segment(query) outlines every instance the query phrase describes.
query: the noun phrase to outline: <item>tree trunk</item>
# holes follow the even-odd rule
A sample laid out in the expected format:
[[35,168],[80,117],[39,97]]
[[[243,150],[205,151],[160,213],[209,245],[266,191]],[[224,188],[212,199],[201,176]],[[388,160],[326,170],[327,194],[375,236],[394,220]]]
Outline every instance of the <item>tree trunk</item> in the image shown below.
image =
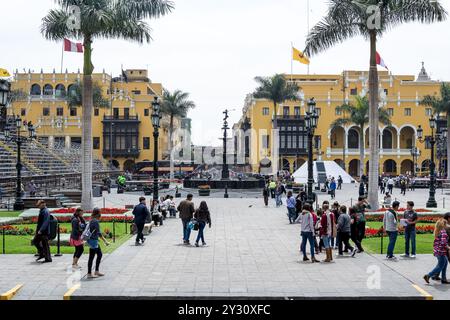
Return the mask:
[[84,41],[84,60],[83,83],[83,105],[82,112],[83,116],[82,121],[82,160],[81,158],[82,166],[82,209],[86,211],[93,209],[92,188],[92,174],[93,152],[92,145],[93,141],[92,134],[92,123],[93,101],[93,90],[92,75],[94,67],[93,67],[91,59],[92,52],[91,39],[87,36]]
[[364,135],[364,126],[360,127],[359,144],[360,148],[360,175],[358,176],[362,177],[364,173],[364,166],[365,154]]
[[378,91],[379,83],[376,59],[376,45],[377,39],[376,30],[372,30],[370,36],[370,60],[369,83],[370,96],[369,107],[369,142],[370,146],[369,169],[369,185],[368,200],[373,211],[379,209],[378,196],[379,159],[379,151],[378,146],[379,134],[378,130],[379,122],[379,102]]
[[[450,140],[448,137],[447,140],[447,177],[445,178],[450,179]],[[447,115],[447,126],[448,130],[450,130],[450,112],[448,112]]]
[[169,153],[170,159],[170,180],[173,180],[174,178],[174,168],[173,141],[173,130],[174,124],[173,126],[174,116],[172,115],[170,116],[169,135],[169,149],[170,155]]

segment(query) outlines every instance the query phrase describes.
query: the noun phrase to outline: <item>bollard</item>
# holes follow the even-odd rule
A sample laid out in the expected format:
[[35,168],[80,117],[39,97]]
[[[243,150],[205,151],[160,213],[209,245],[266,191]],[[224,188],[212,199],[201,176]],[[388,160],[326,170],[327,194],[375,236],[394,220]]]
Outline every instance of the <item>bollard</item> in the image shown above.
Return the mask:
[[5,241],[6,237],[5,239],[5,235],[6,231],[5,226],[2,226],[2,239],[3,237],[2,246],[2,253],[5,254],[6,254]]
[[62,255],[60,251],[60,228],[59,223],[58,221],[57,228],[57,255],[56,253],[55,257],[61,257]]
[[115,243],[115,220],[113,220],[113,243]]
[[350,202],[350,206],[353,207],[353,199],[351,198]]
[[[103,209],[105,209],[106,208],[105,203],[105,198],[103,195]],[[102,193],[103,193],[103,192],[102,191]]]
[[383,247],[384,233],[382,233],[381,236],[381,254],[383,254]]
[[228,191],[228,186],[226,183],[225,187],[225,191],[224,198],[229,198]]
[[443,207],[445,210],[445,198],[443,198]]
[[125,216],[124,218],[125,230],[125,234],[128,234],[127,227],[127,220]]

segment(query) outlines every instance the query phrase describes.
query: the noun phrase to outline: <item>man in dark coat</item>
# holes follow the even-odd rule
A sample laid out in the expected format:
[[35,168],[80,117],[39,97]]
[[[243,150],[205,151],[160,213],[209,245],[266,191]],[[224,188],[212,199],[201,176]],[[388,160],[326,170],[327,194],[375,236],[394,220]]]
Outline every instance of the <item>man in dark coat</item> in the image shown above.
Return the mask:
[[134,208],[133,212],[134,218],[134,222],[136,226],[137,230],[136,245],[137,246],[144,244],[145,240],[143,233],[143,231],[145,224],[147,220],[150,215],[150,213],[146,205],[146,200],[143,196],[139,200],[140,203]]
[[40,200],[37,204],[40,210],[37,223],[36,232],[33,242],[37,249],[39,255],[36,261],[39,261],[45,258],[44,263],[52,262],[49,245],[50,225],[50,215],[49,211],[46,206],[45,200]]
[[183,242],[186,246],[190,244],[190,235],[191,231],[189,227],[189,222],[193,219],[193,215],[195,211],[194,205],[192,201],[194,195],[190,194],[189,193],[186,200],[182,201],[179,205],[177,209],[179,212],[180,219],[182,220],[183,230]]

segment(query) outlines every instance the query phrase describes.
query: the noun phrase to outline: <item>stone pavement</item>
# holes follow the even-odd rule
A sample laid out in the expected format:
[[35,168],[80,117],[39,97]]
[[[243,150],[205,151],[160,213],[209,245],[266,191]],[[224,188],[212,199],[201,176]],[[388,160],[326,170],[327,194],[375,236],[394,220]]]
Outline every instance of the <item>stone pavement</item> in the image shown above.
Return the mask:
[[[420,279],[411,280],[395,271],[382,260],[366,254],[359,255],[355,258],[341,258],[330,264],[314,264],[299,262],[299,225],[289,225],[284,209],[264,208],[260,200],[254,199],[206,199],[212,213],[213,229],[206,229],[206,240],[209,246],[198,248],[192,246],[186,247],[181,244],[182,225],[178,219],[168,220],[164,226],[156,229],[144,247],[135,247],[133,239],[109,256],[101,268],[108,276],[92,281],[81,280],[81,288],[74,293],[73,299],[109,298],[140,299],[179,297],[242,298],[248,297],[283,298],[365,298],[369,299],[390,298],[408,298],[419,299],[424,297],[411,285]],[[196,198],[194,203],[199,204],[200,199]]]
[[[413,261],[389,262],[376,255],[361,254],[354,258],[345,257],[336,260],[331,264],[313,264],[300,262],[299,245],[300,225],[289,225],[285,208],[274,208],[272,200],[269,208],[264,208],[256,192],[246,200],[236,196],[232,199],[195,197],[194,202],[198,207],[200,200],[206,200],[212,213],[213,227],[205,229],[208,246],[199,248],[182,246],[182,231],[180,219],[168,219],[163,227],[155,228],[144,247],[134,247],[134,238],[104,259],[101,270],[107,274],[105,278],[90,280],[83,279],[86,271],[87,255],[83,256],[81,264],[84,268],[81,273],[71,273],[71,255],[55,258],[52,264],[37,264],[31,255],[0,255],[0,294],[20,284],[25,284],[14,299],[60,299],[74,285],[80,282],[81,286],[73,295],[73,299],[115,298],[132,299],[146,299],[178,297],[241,298],[251,297],[280,298],[364,298],[370,299],[391,298],[423,298],[422,293],[412,286],[417,284],[438,299],[450,299],[449,289],[439,284],[425,285],[421,276],[435,266],[435,258],[429,255],[422,255]],[[106,198],[107,206],[117,202],[119,206],[135,203],[140,194],[112,195]],[[194,241],[195,231],[190,239]]]

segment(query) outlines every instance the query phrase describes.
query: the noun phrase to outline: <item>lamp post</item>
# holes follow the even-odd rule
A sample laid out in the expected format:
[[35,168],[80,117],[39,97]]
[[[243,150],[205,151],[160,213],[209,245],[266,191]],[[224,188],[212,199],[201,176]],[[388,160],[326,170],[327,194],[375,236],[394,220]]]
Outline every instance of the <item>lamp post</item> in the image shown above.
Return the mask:
[[[435,197],[436,189],[435,154],[435,147],[436,143],[442,140],[447,139],[447,129],[442,129],[440,135],[438,132],[435,136],[436,123],[436,119],[433,115],[429,120],[431,131],[431,135],[428,140],[431,146],[431,152],[430,175],[429,198],[426,205],[427,208],[437,208],[437,203]],[[418,127],[417,133],[419,141],[422,143],[427,140],[423,136],[423,130],[421,126]]]
[[3,131],[5,127],[6,121],[6,107],[8,103],[11,89],[11,86],[9,82],[5,80],[1,79],[0,80],[0,131]]
[[417,174],[417,163],[419,156],[420,158],[421,152],[417,147],[412,147],[412,149],[410,151],[413,158],[413,176],[415,177]]
[[227,161],[227,138],[228,140],[227,131],[229,130],[228,121],[227,121],[229,117],[228,112],[230,111],[226,110],[223,112],[225,116],[223,120],[224,124],[222,130],[224,131],[223,140],[223,157],[222,176],[222,180],[229,180],[230,177],[228,164]]
[[21,162],[21,147],[25,142],[34,140],[36,137],[35,129],[31,122],[27,124],[29,136],[27,137],[21,135],[22,131],[22,119],[18,116],[13,119],[13,127],[15,124],[16,134],[11,136],[10,128],[5,129],[5,138],[9,141],[15,143],[17,146],[17,159],[16,168],[17,172],[16,185],[16,197],[14,205],[14,211],[20,211],[24,210],[24,203],[22,197],[22,180],[21,173],[23,166]]
[[159,200],[158,172],[158,146],[159,132],[161,116],[160,113],[160,104],[156,96],[152,105],[153,112],[151,116],[153,128],[154,146],[154,150],[153,173],[153,179],[154,177],[153,186],[153,200]]
[[313,143],[314,133],[317,126],[318,119],[319,117],[316,110],[316,103],[314,98],[311,98],[308,103],[308,110],[306,113],[305,121],[305,125],[307,130],[308,138],[308,183],[307,181],[308,189],[308,202],[312,205],[315,201],[313,193],[313,186],[314,182],[313,171]]

